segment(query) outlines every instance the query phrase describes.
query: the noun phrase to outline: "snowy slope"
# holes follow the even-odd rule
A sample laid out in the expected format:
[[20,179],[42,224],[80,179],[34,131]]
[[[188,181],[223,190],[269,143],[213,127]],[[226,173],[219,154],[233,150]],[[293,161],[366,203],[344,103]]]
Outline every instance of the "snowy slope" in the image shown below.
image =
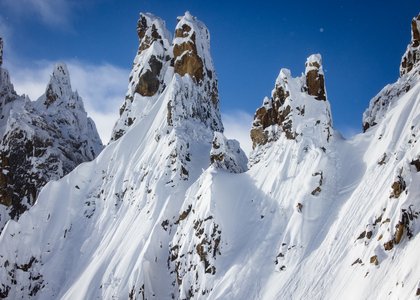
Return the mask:
[[10,81],[8,71],[0,67],[0,111],[1,115],[0,126],[0,232],[9,218],[16,219],[34,203],[40,189],[50,180],[57,180],[75,168],[78,164],[96,157],[103,147],[93,122],[87,115],[84,109],[82,100],[77,93],[72,91],[68,70],[64,64],[57,64],[53,72],[44,94],[36,102],[31,102],[29,98],[17,95]]
[[[366,132],[346,141],[334,129],[326,90],[321,56],[317,54],[308,57],[303,75],[294,78],[289,70],[281,69],[271,95],[256,112],[251,133],[254,149],[247,169],[246,158],[236,142],[223,137],[217,95],[217,81],[209,53],[209,35],[206,27],[187,12],[178,22],[173,41],[169,44],[163,21],[149,14],[141,14],[139,24],[140,46],[122,113],[114,132],[114,139],[95,160],[81,165],[61,180],[47,184],[41,192],[35,205],[16,222],[10,220],[0,237],[0,296],[9,298],[68,299],[172,299],[410,299],[420,295],[419,225],[420,203],[420,148],[418,142],[420,114],[420,66],[416,64],[371,101],[362,121]],[[144,94],[150,87],[141,83],[153,56],[161,59],[161,71],[152,73],[153,95]],[[415,47],[417,34],[413,33],[408,50],[418,54]],[[140,83],[142,89],[131,89]]]

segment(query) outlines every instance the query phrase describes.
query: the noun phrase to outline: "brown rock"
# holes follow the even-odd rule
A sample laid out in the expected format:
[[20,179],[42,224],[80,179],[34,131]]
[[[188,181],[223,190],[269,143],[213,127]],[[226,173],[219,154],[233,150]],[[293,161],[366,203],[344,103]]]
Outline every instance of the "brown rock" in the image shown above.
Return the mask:
[[401,176],[398,176],[398,180],[393,183],[391,187],[392,188],[392,192],[391,193],[390,198],[399,198],[399,197],[403,191],[404,191],[406,187],[406,183],[405,182]]
[[[137,29],[138,36],[140,40],[140,44],[138,52],[139,53],[147,49],[156,41],[157,41],[161,42],[162,38],[154,24],[148,24],[147,19],[144,15],[141,15],[141,16],[138,22]],[[151,33],[146,35],[146,33],[149,28],[151,29]]]
[[138,82],[136,88],[136,92],[143,96],[153,96],[158,90],[160,85],[159,76],[163,65],[162,62],[157,59],[156,56],[152,55],[148,63],[149,63],[150,69],[148,69],[143,73],[141,74]]
[[305,70],[307,94],[314,96],[316,100],[326,100],[325,86],[324,79],[324,75],[322,69],[322,61],[320,55],[311,55],[308,59],[306,63],[306,72]]
[[396,230],[394,236],[394,242],[395,244],[399,244],[402,239],[404,232],[404,224],[401,222],[399,222],[396,226]]
[[419,26],[420,22],[420,15],[416,16],[418,17],[413,18],[411,25],[412,37],[411,43],[409,45],[402,59],[400,70],[400,74],[401,76],[411,71],[416,64],[420,61],[420,30]]
[[394,240],[391,240],[385,243],[384,244],[384,249],[387,251],[389,251],[393,249],[394,242],[392,241]]
[[379,261],[377,255],[375,255],[370,258],[370,263],[375,265],[379,265]]
[[[203,79],[204,75],[204,68],[202,59],[198,56],[196,45],[196,38],[195,33],[192,33],[189,40],[180,44],[175,44],[173,48],[174,61],[174,71],[183,77],[186,74],[188,74],[199,83]],[[182,27],[177,29],[176,34],[183,37],[188,36],[189,32],[191,29],[188,25],[184,24]]]

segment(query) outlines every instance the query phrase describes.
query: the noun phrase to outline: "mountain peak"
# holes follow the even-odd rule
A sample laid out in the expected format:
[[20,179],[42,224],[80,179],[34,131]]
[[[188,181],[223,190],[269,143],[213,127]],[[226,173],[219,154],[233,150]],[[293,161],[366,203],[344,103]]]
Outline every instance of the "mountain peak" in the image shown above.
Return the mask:
[[58,105],[58,104],[71,98],[72,93],[73,94],[71,86],[70,77],[67,67],[65,63],[57,63],[54,67],[53,72],[50,78],[50,80],[47,86],[43,101],[43,104],[48,108],[54,104]]
[[[318,147],[328,142],[332,132],[332,123],[330,109],[325,90],[324,75],[322,67],[322,59],[320,54],[315,54],[308,57],[305,66],[305,74],[301,77],[293,78],[289,69],[281,69],[278,76],[270,98],[265,97],[263,101],[263,105],[256,111],[253,124],[251,131],[251,138],[253,142],[253,148],[267,143],[279,139],[282,134],[289,140],[299,140],[304,136],[311,136],[319,142],[314,142]],[[319,128],[319,132],[316,135],[313,128]],[[318,99],[323,101],[313,101]]]
[[420,60],[420,14],[413,18],[411,24],[411,41],[407,48],[407,49],[402,59],[400,69],[400,77],[409,72],[416,66],[417,66]]
[[[175,36],[171,45],[169,41],[169,34],[165,27],[165,21],[148,13],[142,13],[138,22],[137,30],[140,40],[139,51],[134,60],[133,70],[130,74],[130,82],[124,103],[120,110],[120,117],[113,130],[112,140],[116,140],[124,134],[128,128],[137,122],[149,113],[151,108],[159,101],[160,97],[164,97],[163,105],[167,111],[166,123],[170,126],[178,126],[180,120],[193,119],[199,120],[214,131],[224,131],[220,118],[217,80],[210,54],[210,36],[208,30],[204,24],[188,12],[183,16],[178,18],[178,23],[175,30]],[[168,97],[168,93],[173,95]]]

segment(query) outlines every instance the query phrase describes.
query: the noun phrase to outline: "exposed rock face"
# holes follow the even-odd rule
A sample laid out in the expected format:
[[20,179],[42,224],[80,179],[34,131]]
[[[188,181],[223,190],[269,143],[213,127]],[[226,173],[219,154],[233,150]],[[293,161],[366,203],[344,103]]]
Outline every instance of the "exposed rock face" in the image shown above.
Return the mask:
[[400,79],[394,84],[385,86],[379,94],[373,98],[370,102],[369,108],[364,112],[363,117],[362,126],[364,132],[373,126],[378,125],[385,115],[395,104],[394,102],[408,92],[418,81],[420,77],[419,69],[420,55],[420,15],[419,15],[413,19],[411,25],[411,41],[405,53],[402,58],[400,69]]
[[[178,23],[175,30],[175,35],[173,51],[173,59],[174,71],[182,76],[188,74],[198,82],[202,81],[205,74],[211,79],[213,74],[211,63],[206,61],[211,58],[204,52],[209,50],[209,33],[206,27],[188,12],[186,12],[184,16],[178,19]],[[213,101],[217,101],[216,97]]]
[[[316,121],[312,126],[319,127],[325,137],[324,139],[327,143],[332,133],[332,128],[329,104],[326,100],[326,96],[324,84],[324,78],[322,68],[322,60],[320,54],[312,55],[307,59],[305,75],[298,78],[293,78],[289,70],[282,68],[276,82],[275,87],[272,92],[271,98],[265,98],[261,107],[256,111],[253,124],[250,135],[253,142],[253,148],[278,139],[283,134],[287,139],[292,140],[299,138],[304,132],[309,125],[302,125],[313,117]],[[313,100],[325,100],[318,103]]]
[[214,138],[212,144],[212,148],[210,152],[210,158],[211,164],[217,168],[223,169],[228,171],[232,173],[241,173],[247,171],[247,163],[248,161],[246,156],[236,140],[228,140],[222,133],[218,132],[214,132]]
[[307,91],[309,95],[314,96],[316,100],[326,100],[326,95],[324,81],[324,75],[322,67],[322,59],[319,54],[315,54],[308,57],[305,66],[306,66],[305,70],[306,84]]
[[410,72],[417,65],[420,60],[420,15],[416,16],[418,17],[413,18],[411,25],[411,32],[412,36],[410,44],[409,44],[401,62],[400,73],[401,77],[402,76]]
[[[0,96],[2,105],[2,115],[4,119],[1,124],[2,136],[0,143],[0,204],[4,206],[1,212],[0,231],[9,218],[16,219],[34,203],[41,188],[51,180],[56,180],[68,173],[81,163],[95,158],[102,149],[102,144],[92,120],[88,118],[83,106],[82,100],[77,93],[72,91],[68,72],[65,64],[58,64],[55,68],[47,87],[44,95],[34,102],[16,95],[11,84],[2,85]],[[8,74],[3,69],[1,75]]]
[[[129,80],[129,84],[124,103],[120,109],[120,118],[117,122],[114,128],[111,140],[116,140],[124,134],[128,128],[135,122],[137,117],[142,114],[137,111],[142,110],[144,111],[148,108],[142,107],[138,107],[137,103],[141,102],[140,97],[148,97],[159,96],[165,88],[163,82],[165,73],[169,64],[171,57],[169,50],[170,46],[170,35],[165,26],[165,22],[161,19],[148,13],[141,13],[138,21],[137,28],[138,37],[140,41],[138,51],[133,63],[133,68],[130,74]],[[151,105],[156,100],[150,99]]]

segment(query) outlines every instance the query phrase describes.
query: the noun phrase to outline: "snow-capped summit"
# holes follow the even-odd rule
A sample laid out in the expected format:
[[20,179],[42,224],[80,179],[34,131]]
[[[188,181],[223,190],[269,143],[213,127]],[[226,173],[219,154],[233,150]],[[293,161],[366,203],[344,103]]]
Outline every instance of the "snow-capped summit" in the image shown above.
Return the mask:
[[[182,84],[183,95],[177,95],[168,105],[169,115],[168,122],[173,125],[187,119],[194,119],[202,123],[213,131],[223,132],[223,127],[220,116],[217,79],[210,54],[210,35],[206,26],[187,11],[184,16],[178,18],[173,43],[173,56],[174,80]],[[191,102],[189,99],[195,99]]]
[[72,92],[70,80],[69,73],[65,64],[61,63],[55,65],[53,72],[51,76],[50,81],[47,86],[45,94],[45,99],[43,103],[48,109],[52,105],[58,106],[63,104],[62,102],[70,99]]
[[137,25],[137,32],[139,39],[139,45],[138,52],[134,60],[132,70],[129,77],[129,81],[128,90],[123,104],[120,110],[120,117],[114,127],[111,140],[116,140],[122,136],[130,126],[147,114],[150,108],[159,96],[166,88],[165,79],[167,69],[171,58],[170,47],[170,35],[165,26],[165,22],[161,19],[149,13],[141,13]]
[[82,99],[71,88],[69,73],[65,64],[56,64],[45,92],[37,101],[33,102],[26,98],[17,95],[10,81],[7,70],[0,68],[0,93],[1,113],[0,130],[1,134],[0,153],[0,231],[9,218],[17,220],[23,212],[33,205],[40,190],[49,180],[57,180],[72,170],[81,163],[95,158],[103,148],[102,144],[93,122],[87,115],[84,109]]
[[329,141],[333,133],[330,106],[327,100],[324,82],[324,76],[322,66],[322,60],[319,54],[309,56],[306,63],[305,73],[301,77],[293,78],[289,69],[281,69],[272,92],[271,98],[264,98],[262,106],[256,111],[253,124],[250,135],[253,142],[253,148],[264,145],[270,142],[278,140],[282,136],[290,140],[295,140],[299,141],[303,138],[308,138],[313,140],[317,146],[324,147]]
[[[123,105],[120,110],[120,117],[113,130],[112,140],[116,140],[124,134],[129,127],[148,115],[156,100],[164,94],[172,95],[168,97],[167,108],[167,125],[176,126],[183,120],[194,119],[198,120],[215,131],[223,131],[219,109],[217,80],[210,54],[210,36],[208,30],[204,24],[188,12],[184,16],[179,18],[175,31],[175,36],[172,43],[168,42],[170,36],[165,26],[165,22],[149,13],[140,15],[137,30],[140,41],[139,50],[134,62],[127,94]],[[185,99],[194,99],[194,101],[185,101]]]

